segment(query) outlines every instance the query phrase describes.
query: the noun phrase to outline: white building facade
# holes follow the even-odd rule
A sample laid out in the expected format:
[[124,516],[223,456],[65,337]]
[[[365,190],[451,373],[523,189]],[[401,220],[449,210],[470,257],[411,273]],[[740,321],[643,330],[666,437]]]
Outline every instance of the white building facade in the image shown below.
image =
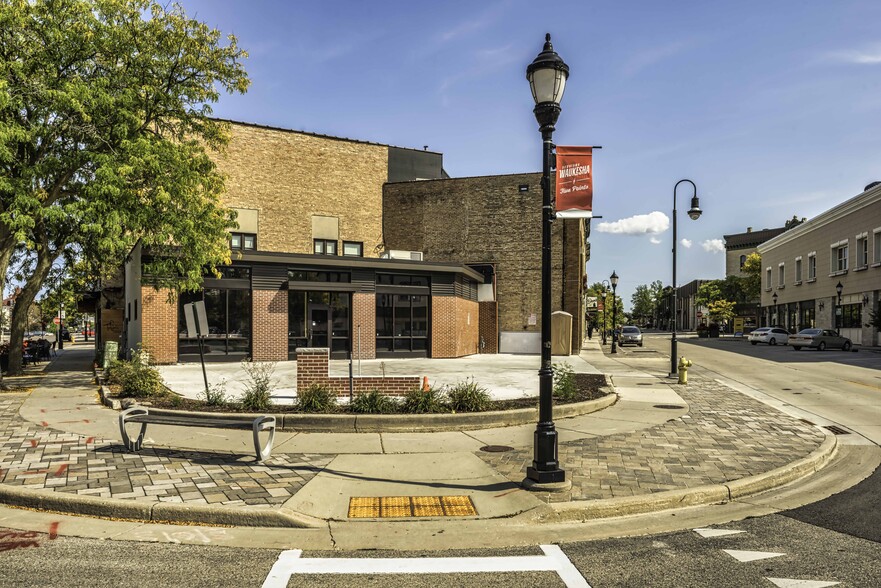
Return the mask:
[[[763,266],[761,302],[763,325],[781,326],[793,332],[810,327],[835,329],[858,345],[879,345],[878,331],[869,325],[870,312],[879,312],[879,294],[881,290],[881,182],[870,185],[860,194],[758,246]],[[841,294],[836,290],[841,283]]]

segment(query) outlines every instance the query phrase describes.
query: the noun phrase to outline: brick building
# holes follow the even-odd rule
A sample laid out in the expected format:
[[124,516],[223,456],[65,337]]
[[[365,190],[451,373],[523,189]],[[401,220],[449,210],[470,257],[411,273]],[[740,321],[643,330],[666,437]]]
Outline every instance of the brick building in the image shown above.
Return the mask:
[[[159,364],[198,359],[197,341],[187,337],[182,305],[198,300],[205,301],[209,325],[206,358],[221,361],[294,359],[297,347],[329,347],[332,357],[454,357],[503,349],[537,352],[540,323],[540,205],[539,174],[449,179],[441,166],[443,154],[228,121],[233,138],[224,153],[216,155],[217,166],[228,177],[224,204],[236,210],[238,226],[229,236],[234,260],[220,278],[205,278],[203,290],[174,297],[151,286],[139,273],[144,252],[136,245],[125,267],[123,350],[142,344]],[[568,310],[576,320],[573,349],[580,349],[584,261],[584,223],[570,220],[554,223],[554,309]]]

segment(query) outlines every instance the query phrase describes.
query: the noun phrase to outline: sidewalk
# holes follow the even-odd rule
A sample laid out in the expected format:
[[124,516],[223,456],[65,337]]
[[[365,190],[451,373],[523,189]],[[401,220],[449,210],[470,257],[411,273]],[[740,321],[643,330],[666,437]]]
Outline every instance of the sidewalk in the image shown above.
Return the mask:
[[[820,467],[834,453],[835,438],[706,377],[689,373],[689,386],[680,386],[665,378],[669,358],[645,353],[645,369],[634,369],[601,352],[597,339],[586,342],[580,358],[612,377],[620,401],[600,412],[558,421],[560,463],[573,485],[567,492],[529,493],[518,486],[531,462],[533,425],[461,432],[421,433],[278,433],[273,457],[263,465],[254,463],[249,435],[236,431],[150,426],[144,451],[132,454],[120,446],[116,412],[99,405],[90,369],[93,351],[73,348],[61,354],[40,375],[30,376],[31,393],[0,393],[0,503],[141,520],[221,523],[233,525],[319,527],[333,521],[368,524],[348,517],[351,497],[468,496],[480,520],[527,516],[540,521],[579,520],[659,510],[676,506],[719,502],[786,483]],[[480,449],[489,445],[507,445],[511,450],[493,453]]]

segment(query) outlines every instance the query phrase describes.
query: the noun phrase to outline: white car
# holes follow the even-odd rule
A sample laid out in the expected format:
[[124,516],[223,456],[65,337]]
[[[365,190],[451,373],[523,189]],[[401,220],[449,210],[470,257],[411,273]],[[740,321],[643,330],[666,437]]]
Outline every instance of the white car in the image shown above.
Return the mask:
[[766,343],[770,345],[787,344],[789,339],[789,333],[784,329],[776,327],[762,327],[754,330],[749,334],[748,339],[753,346],[759,343]]

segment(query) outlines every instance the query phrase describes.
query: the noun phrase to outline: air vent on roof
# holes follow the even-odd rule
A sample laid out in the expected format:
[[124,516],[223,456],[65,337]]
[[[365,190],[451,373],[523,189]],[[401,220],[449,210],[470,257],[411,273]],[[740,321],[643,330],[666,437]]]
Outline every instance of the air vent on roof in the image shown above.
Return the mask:
[[389,250],[381,255],[382,258],[404,260],[423,261],[423,253],[419,251],[390,250]]

